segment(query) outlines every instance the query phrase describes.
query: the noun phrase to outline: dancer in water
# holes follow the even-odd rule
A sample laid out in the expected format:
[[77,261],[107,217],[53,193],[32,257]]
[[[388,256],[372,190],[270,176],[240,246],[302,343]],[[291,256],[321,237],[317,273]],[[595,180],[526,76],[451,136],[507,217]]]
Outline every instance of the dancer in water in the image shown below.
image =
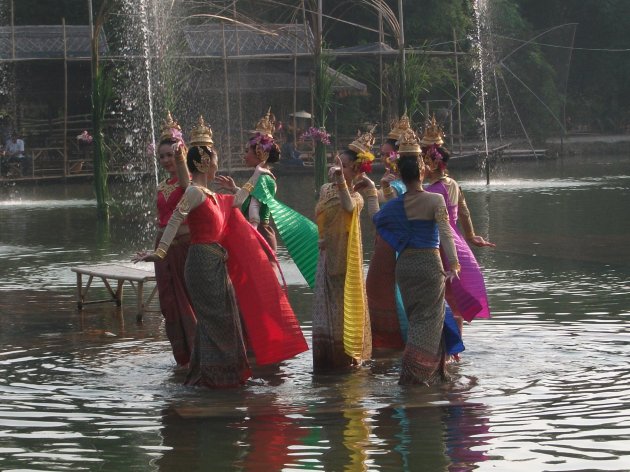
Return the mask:
[[[161,312],[164,317],[166,333],[178,366],[187,366],[189,362],[194,340],[196,325],[196,317],[186,287],[184,276],[184,270],[190,242],[190,233],[187,221],[183,221],[173,239],[170,250],[164,259],[154,263]],[[179,143],[182,135],[181,126],[172,118],[170,110],[163,125],[157,150],[160,166],[170,175],[159,184],[157,190],[157,209],[158,215],[157,226],[156,245],[160,240],[171,216],[185,191],[179,184],[176,173],[175,156],[175,146]]]
[[313,316],[313,362],[315,372],[346,369],[371,357],[371,335],[369,314],[363,279],[363,255],[359,215],[365,201],[357,190],[364,189],[370,217],[378,211],[378,197],[374,183],[364,174],[370,171],[374,156],[371,151],[375,139],[371,131],[358,137],[336,159],[336,166],[333,171],[333,182],[322,185],[316,209],[316,216],[319,233],[320,252],[315,287],[315,300]]
[[[456,277],[459,271],[459,264],[453,241],[452,231],[448,222],[448,214],[444,200],[437,195],[423,191],[422,184],[424,173],[419,140],[413,131],[407,130],[401,138],[399,167],[402,179],[407,189],[406,193],[388,202],[374,218],[377,232],[399,255],[396,264],[396,281],[399,286],[409,326],[403,357],[399,384],[430,384],[445,378],[446,349],[443,334],[445,314],[445,281]],[[440,242],[449,260],[450,270],[445,273],[439,253]]]
[[[176,153],[179,172],[189,171],[192,175],[192,184],[188,185],[183,196],[167,226],[155,252],[141,255],[138,260],[155,261],[166,257],[178,227],[187,217],[191,236],[191,243],[185,270],[187,286],[198,320],[195,340],[186,384],[202,385],[214,388],[240,386],[252,375],[245,349],[240,312],[250,345],[259,364],[273,364],[294,356],[308,349],[300,327],[262,247],[267,245],[257,231],[251,227],[240,212],[233,207],[233,196],[215,194],[206,187],[214,179],[218,166],[218,158],[213,146],[212,132],[201,117],[198,125],[193,131],[190,149],[185,160],[180,149]],[[254,186],[262,170],[258,168],[248,183]]]
[[234,205],[242,208],[251,225],[259,231],[275,251],[276,247],[276,235],[270,224],[271,217],[291,257],[311,288],[314,287],[318,253],[318,237],[317,226],[309,219],[283,204],[275,198],[277,186],[276,180],[269,170],[269,164],[279,159],[279,149],[273,137],[274,125],[273,115],[269,112],[258,121],[254,135],[248,141],[247,153],[244,159],[249,168],[264,169],[266,173],[261,174],[254,186],[246,184],[241,188],[237,187],[233,179],[228,176],[217,176],[215,180],[223,188],[237,195],[234,201]]
[[[426,191],[442,195],[446,204],[449,214],[449,221],[453,231],[454,241],[461,267],[460,277],[449,282],[446,287],[446,298],[456,317],[460,330],[463,326],[463,320],[470,321],[476,317],[481,318],[488,318],[490,314],[487,295],[483,275],[469,244],[479,247],[495,247],[495,244],[488,241],[475,233],[470,213],[465,200],[464,195],[458,183],[448,175],[447,165],[450,155],[449,151],[444,147],[444,133],[434,117],[426,125],[421,141],[424,163],[426,167]],[[464,230],[464,234],[461,233],[457,224],[459,220]],[[444,266],[448,269],[448,260],[443,258]]]

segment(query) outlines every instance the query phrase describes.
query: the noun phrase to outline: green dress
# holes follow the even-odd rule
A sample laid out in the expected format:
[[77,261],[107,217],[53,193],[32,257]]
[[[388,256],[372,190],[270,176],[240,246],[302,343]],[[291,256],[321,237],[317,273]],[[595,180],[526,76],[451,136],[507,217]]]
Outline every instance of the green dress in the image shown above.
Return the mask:
[[[261,175],[250,195],[261,202],[260,211],[260,218],[263,223],[265,216],[269,221],[269,214],[273,217],[275,225],[292,259],[311,288],[315,286],[315,277],[318,255],[318,232],[316,224],[309,219],[275,199],[276,182],[270,175]],[[242,207],[249,206],[249,197]]]

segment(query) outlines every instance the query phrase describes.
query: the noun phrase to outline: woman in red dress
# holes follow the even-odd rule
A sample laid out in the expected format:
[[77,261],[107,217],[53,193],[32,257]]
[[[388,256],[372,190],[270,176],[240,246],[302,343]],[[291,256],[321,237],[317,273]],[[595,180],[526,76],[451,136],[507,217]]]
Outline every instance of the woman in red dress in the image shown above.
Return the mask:
[[[247,337],[258,364],[272,364],[288,359],[308,349],[296,318],[263,248],[268,246],[262,237],[247,221],[239,210],[233,207],[234,196],[216,194],[207,188],[208,182],[214,180],[218,166],[218,157],[213,147],[212,132],[201,117],[198,125],[193,131],[190,149],[185,160],[180,147],[176,154],[178,174],[182,175],[186,167],[193,177],[190,185],[181,178],[179,183],[187,187],[181,200],[170,219],[156,250],[152,253],[140,255],[137,260],[153,261],[166,258],[174,237],[182,222],[187,218],[191,239],[191,243],[185,269],[186,284],[197,316],[197,328],[186,384],[215,388],[240,386],[252,375],[245,349],[243,329],[247,331]],[[258,168],[248,183],[254,186],[261,172]]]
[[[155,271],[161,309],[165,322],[165,330],[178,366],[185,366],[189,363],[196,329],[196,317],[187,290],[184,278],[184,269],[190,243],[190,233],[188,225],[185,220],[178,229],[167,255],[164,259],[155,262]],[[185,190],[179,185],[176,173],[174,146],[181,137],[181,127],[173,120],[170,111],[163,126],[157,151],[161,166],[170,176],[158,184],[157,192],[157,208],[158,212],[156,248],[170,219]]]

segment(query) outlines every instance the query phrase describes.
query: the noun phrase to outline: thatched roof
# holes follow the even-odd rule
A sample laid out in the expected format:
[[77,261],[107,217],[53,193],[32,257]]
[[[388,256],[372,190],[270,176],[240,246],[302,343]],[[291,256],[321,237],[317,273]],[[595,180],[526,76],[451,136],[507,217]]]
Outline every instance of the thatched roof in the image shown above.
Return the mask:
[[[8,60],[13,59],[24,60],[47,59],[64,59],[64,28],[60,25],[38,25],[36,26],[16,26],[12,29],[9,25],[0,27],[0,59]],[[75,59],[80,58],[89,60],[91,56],[90,37],[90,28],[86,25],[71,25],[65,27],[65,41],[66,57]],[[106,54],[108,50],[105,34],[101,31],[99,42],[99,49],[101,54]],[[15,45],[15,55],[12,53]]]

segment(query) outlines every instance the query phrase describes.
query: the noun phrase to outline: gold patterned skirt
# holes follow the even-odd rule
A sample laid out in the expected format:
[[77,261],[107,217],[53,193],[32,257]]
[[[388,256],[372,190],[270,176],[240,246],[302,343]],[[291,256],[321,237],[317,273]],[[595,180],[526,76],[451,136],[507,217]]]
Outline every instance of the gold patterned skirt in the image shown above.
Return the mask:
[[213,388],[235,387],[243,384],[252,375],[247,359],[242,330],[233,287],[227,274],[226,263],[227,253],[219,244],[192,244],[189,250],[185,272],[186,283],[197,317],[197,329],[190,362],[189,372],[186,381],[186,385],[201,385]]
[[407,343],[404,349],[399,384],[431,384],[446,378],[445,367],[445,353],[442,335],[445,313],[445,279],[438,249],[410,249],[403,250],[398,259],[396,269],[396,276],[409,322]]

